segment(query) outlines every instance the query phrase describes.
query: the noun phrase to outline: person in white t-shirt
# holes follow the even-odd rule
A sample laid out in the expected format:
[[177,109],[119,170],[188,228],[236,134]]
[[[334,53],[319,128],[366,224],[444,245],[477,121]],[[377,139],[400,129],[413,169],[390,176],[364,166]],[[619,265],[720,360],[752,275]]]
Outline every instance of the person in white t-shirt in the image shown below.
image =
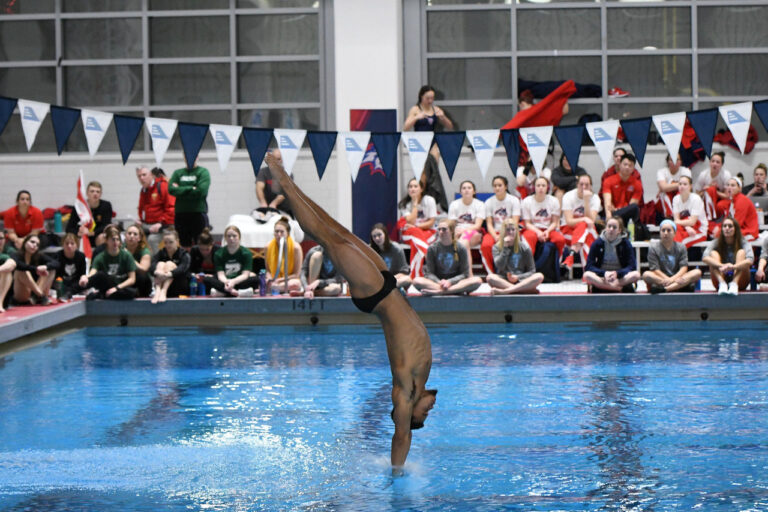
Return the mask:
[[681,177],[686,176],[692,178],[691,170],[683,165],[679,153],[673,162],[671,155],[667,154],[666,161],[666,166],[657,171],[657,182],[659,193],[657,200],[657,212],[664,217],[668,218],[673,216],[672,205],[672,200],[678,192],[678,184]]
[[[563,196],[562,205],[562,212],[563,216],[561,230],[566,241],[574,252],[580,253],[581,262],[585,265],[591,244],[598,236],[595,225],[595,221],[602,207],[598,195],[593,193],[591,175],[580,175],[576,189],[569,191]],[[573,266],[573,255],[568,255],[565,260],[566,266]]]
[[455,234],[457,241],[469,249],[479,244],[484,233],[482,226],[485,219],[485,206],[481,201],[475,198],[476,189],[473,182],[468,180],[462,182],[460,186],[461,197],[452,202],[449,206],[448,218],[456,221]]
[[487,273],[493,272],[493,246],[498,242],[504,221],[511,218],[516,226],[519,222],[521,211],[521,204],[519,199],[509,193],[507,178],[499,175],[494,177],[492,181],[494,195],[487,199],[484,204],[485,208],[486,232],[482,239],[481,246],[481,260]]
[[701,172],[697,178],[695,184],[694,191],[702,197],[705,207],[705,211],[709,220],[713,220],[725,214],[728,208],[730,202],[727,190],[727,182],[732,176],[730,172],[723,168],[724,160],[725,156],[724,152],[716,152],[711,155],[710,160],[710,168]]
[[535,194],[534,185],[534,181],[539,175],[551,180],[552,171],[548,168],[544,167],[538,176],[532,162],[529,156],[529,159],[526,164],[517,168],[516,173],[517,190],[520,194],[522,198],[533,195]]
[[676,231],[674,241],[683,243],[687,249],[697,243],[707,241],[708,223],[707,216],[705,212],[704,203],[700,196],[692,193],[692,179],[688,176],[682,176],[678,183],[679,193],[673,199],[672,203],[673,215],[676,226]]
[[423,276],[423,265],[425,256],[429,246],[435,241],[435,234],[434,225],[437,214],[436,202],[433,197],[425,194],[420,181],[414,178],[408,182],[407,194],[398,204],[400,216],[397,224],[401,234],[402,241],[410,244],[410,257],[411,279],[417,276]]
[[534,187],[535,191],[534,195],[526,197],[523,201],[521,207],[522,217],[525,224],[525,229],[522,234],[535,254],[537,242],[553,242],[557,247],[558,255],[562,254],[566,241],[562,234],[558,229],[560,222],[560,205],[558,200],[553,196],[547,194],[549,187],[549,181],[544,175],[535,179]]

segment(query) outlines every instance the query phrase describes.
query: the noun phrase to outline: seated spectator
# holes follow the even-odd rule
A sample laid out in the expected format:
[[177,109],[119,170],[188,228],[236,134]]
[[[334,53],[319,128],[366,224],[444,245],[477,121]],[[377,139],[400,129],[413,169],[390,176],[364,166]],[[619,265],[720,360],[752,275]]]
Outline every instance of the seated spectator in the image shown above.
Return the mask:
[[[564,238],[574,252],[579,253],[582,264],[586,262],[590,247],[598,235],[595,224],[601,205],[598,195],[592,193],[592,178],[587,174],[579,176],[577,188],[568,192],[563,196],[562,203],[563,224],[560,228]],[[573,255],[568,255],[565,260],[566,266],[573,266]]]
[[587,171],[583,168],[579,166],[573,169],[567,159],[564,152],[560,158],[560,164],[552,171],[551,178],[553,189],[553,194],[561,203],[564,194],[572,190],[576,189],[579,177],[583,175],[587,175]]
[[697,269],[688,270],[688,259],[686,247],[681,243],[674,240],[676,228],[675,222],[665,218],[660,225],[660,240],[655,240],[650,243],[648,255],[649,270],[643,273],[642,278],[646,283],[651,294],[679,291],[686,292],[694,292],[696,284],[701,277],[701,271]]
[[605,229],[591,247],[587,259],[583,279],[590,287],[591,291],[634,293],[634,285],[641,277],[637,267],[634,250],[627,236],[621,217],[615,216],[606,221]]
[[542,176],[549,180],[551,179],[552,171],[548,168],[543,168],[540,174],[537,174],[529,155],[528,159],[524,165],[517,168],[516,177],[517,186],[516,190],[521,199],[521,200],[535,193],[535,181],[537,177]]
[[168,192],[168,185],[164,171],[160,168],[156,167],[151,170],[144,165],[136,169],[137,178],[142,187],[140,192],[138,208],[139,220],[153,254],[157,252],[165,230],[173,227],[175,212],[175,197]]
[[524,238],[519,236],[517,223],[512,219],[507,219],[502,224],[499,240],[493,249],[495,272],[489,273],[486,279],[491,288],[491,295],[500,295],[522,293],[538,293],[537,286],[543,282],[544,275],[536,271],[533,252]]
[[136,298],[136,264],[131,254],[122,247],[119,229],[115,226],[108,226],[104,232],[106,243],[105,249],[94,258],[89,274],[80,278],[80,285],[82,289],[95,288],[95,291],[91,292],[86,296],[87,300],[101,299],[120,300],[130,300]]
[[373,249],[384,261],[388,269],[395,277],[397,287],[404,291],[408,289],[411,285],[410,268],[406,261],[403,249],[392,243],[387,233],[385,224],[377,223],[372,228],[370,235],[370,245]]
[[3,212],[4,228],[8,239],[17,250],[21,249],[23,240],[28,234],[40,235],[45,233],[42,211],[31,204],[31,193],[26,190],[22,190],[17,193],[16,200],[16,205]]
[[676,226],[676,232],[674,240],[682,243],[688,248],[696,244],[707,240],[708,226],[708,220],[705,212],[703,200],[696,194],[692,194],[692,179],[688,176],[681,176],[678,182],[678,187],[679,193],[674,198],[672,202],[673,215]]
[[81,293],[80,280],[86,273],[87,266],[84,253],[78,250],[79,240],[73,233],[67,233],[62,240],[62,250],[57,252],[56,255],[59,265],[58,274],[62,281],[62,283],[59,300],[66,301],[70,300],[73,295]]
[[[714,220],[723,215],[727,209],[729,197],[726,190],[727,182],[731,177],[731,173],[723,167],[725,156],[725,152],[715,152],[710,158],[709,169],[701,172],[696,180],[694,188],[695,192],[701,196],[705,206],[705,210],[708,220]],[[709,227],[714,227],[713,223]]]
[[341,294],[343,279],[335,267],[332,261],[326,254],[321,245],[310,248],[302,265],[301,274],[301,280],[304,291],[304,297],[311,299],[317,296],[337,296]]
[[705,250],[702,259],[709,267],[712,282],[717,290],[718,295],[738,295],[739,290],[745,290],[750,281],[750,268],[754,260],[754,255],[751,245],[742,235],[738,222],[729,215],[722,223],[720,232],[717,238],[711,241]]
[[178,233],[171,228],[163,233],[163,247],[153,256],[149,274],[154,276],[154,293],[151,303],[164,303],[168,297],[177,297],[181,295],[189,295],[190,291],[189,286],[190,282],[189,269],[191,260],[188,252],[180,247]]
[[437,239],[428,249],[425,265],[425,277],[415,277],[413,284],[424,295],[468,294],[477,289],[482,283],[481,278],[472,276],[470,265],[469,249],[455,240],[455,220],[443,219],[438,222],[437,233]]
[[766,283],[766,265],[768,265],[768,238],[764,238],[762,242],[760,258],[757,269],[755,274],[755,278],[757,283],[761,283],[759,288],[762,292],[768,290],[768,285],[764,283]]
[[111,203],[101,199],[102,191],[102,185],[97,181],[91,181],[86,188],[86,200],[91,212],[94,223],[93,229],[89,231],[89,226],[81,225],[79,216],[75,208],[73,208],[65,229],[67,233],[75,233],[79,239],[86,235],[89,237],[90,242],[93,247],[104,243],[104,237],[103,233],[106,227],[112,223],[113,211]]
[[[759,236],[759,221],[757,212],[753,202],[742,193],[742,187],[741,182],[738,178],[732,177],[727,181],[727,192],[730,200],[726,210],[727,215],[734,218],[739,225],[743,237],[748,241],[755,241]],[[719,233],[717,226],[713,230],[713,237],[717,237]]]
[[140,224],[133,224],[127,228],[124,235],[125,239],[124,247],[132,256],[136,263],[136,282],[135,286],[138,297],[149,297],[153,289],[150,268],[152,264],[152,255],[148,246],[146,237]]
[[412,179],[408,183],[408,188],[406,196],[402,198],[398,205],[400,216],[397,225],[400,230],[401,239],[410,245],[410,278],[423,274],[423,262],[428,248],[435,238],[434,222],[438,212],[435,200],[432,196],[426,195],[420,180]]
[[[601,194],[600,200],[603,201],[602,192],[604,188],[604,184],[606,179],[617,174],[620,166],[621,160],[627,153],[625,149],[621,147],[616,147],[613,151],[613,158],[614,164],[607,169],[602,175],[599,190]],[[642,182],[641,175],[635,167],[632,172],[632,176],[639,181]]]
[[606,221],[616,216],[620,217],[625,226],[631,219],[636,226],[639,222],[639,207],[643,198],[643,187],[640,179],[633,176],[636,160],[633,154],[627,154],[622,155],[617,174],[607,177],[604,181],[602,190]]
[[[290,203],[285,196],[281,187],[278,181],[274,179],[268,166],[264,166],[258,172],[256,178],[256,194],[260,208],[270,208],[279,210],[293,216]],[[282,157],[279,149],[275,148],[271,151],[282,166]]]
[[484,233],[482,226],[485,219],[485,208],[483,203],[475,198],[476,191],[474,183],[468,180],[462,182],[460,186],[461,197],[450,203],[448,217],[455,221],[455,228],[456,240],[467,248],[468,250],[480,243]]
[[657,214],[664,218],[668,218],[673,216],[673,207],[672,202],[674,197],[678,194],[679,190],[678,184],[681,177],[686,176],[692,179],[691,169],[681,165],[682,163],[679,153],[674,160],[667,152],[666,161],[666,166],[657,171],[657,183],[659,191],[656,204]]
[[547,177],[541,176],[535,180],[535,193],[525,198],[521,204],[522,217],[525,228],[521,234],[535,254],[537,242],[543,243],[548,241],[557,245],[558,257],[563,254],[563,250],[565,246],[565,239],[559,230],[560,218],[560,203],[555,197],[547,194],[549,183]]
[[511,218],[517,226],[521,213],[521,203],[517,197],[509,194],[507,177],[501,176],[495,176],[492,181],[494,195],[485,201],[486,234],[482,237],[481,248],[481,259],[487,273],[493,273],[493,248],[499,240],[503,222]]
[[13,281],[13,276],[16,266],[15,260],[7,254],[0,252],[0,314],[5,312],[6,301],[6,297]]
[[17,251],[13,243],[9,243],[9,239],[5,230],[3,228],[0,232],[0,254],[4,254],[10,257],[14,253]]
[[766,184],[766,178],[768,174],[768,166],[763,163],[759,163],[753,171],[753,183],[749,185],[743,186],[742,193],[748,197],[754,197],[752,196],[763,197],[768,196],[768,187]]
[[20,249],[13,256],[16,266],[13,276],[13,297],[15,302],[19,304],[35,304],[46,305],[51,304],[48,295],[55,278],[58,262],[49,257],[40,250],[40,240],[37,235],[30,233],[24,237]]
[[253,258],[251,251],[240,244],[241,236],[240,229],[232,225],[225,227],[224,234],[225,245],[214,253],[215,277],[204,277],[204,283],[213,296],[246,297],[253,297],[254,289],[258,289],[260,279],[252,272]]
[[191,260],[190,268],[190,272],[197,277],[198,285],[198,295],[206,295],[204,277],[210,278],[215,276],[215,272],[214,254],[216,249],[213,238],[208,227],[206,227],[199,236],[197,245],[193,246],[189,251]]
[[[300,244],[294,241],[290,235],[291,228],[289,219],[283,216],[274,223],[274,237],[268,244],[266,250],[266,278],[272,290],[282,294],[301,295],[302,287],[300,277],[300,272],[303,261],[303,252]],[[280,255],[280,241],[283,241],[284,253]]]

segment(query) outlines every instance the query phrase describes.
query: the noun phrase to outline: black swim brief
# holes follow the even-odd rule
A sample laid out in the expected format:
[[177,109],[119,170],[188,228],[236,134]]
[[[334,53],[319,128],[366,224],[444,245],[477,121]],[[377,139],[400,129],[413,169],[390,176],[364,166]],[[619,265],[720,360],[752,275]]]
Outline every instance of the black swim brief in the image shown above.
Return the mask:
[[376,306],[393,290],[397,287],[397,281],[393,274],[387,270],[382,270],[381,273],[384,279],[384,283],[381,289],[375,294],[365,298],[356,298],[352,297],[353,304],[360,310],[365,313],[371,313]]

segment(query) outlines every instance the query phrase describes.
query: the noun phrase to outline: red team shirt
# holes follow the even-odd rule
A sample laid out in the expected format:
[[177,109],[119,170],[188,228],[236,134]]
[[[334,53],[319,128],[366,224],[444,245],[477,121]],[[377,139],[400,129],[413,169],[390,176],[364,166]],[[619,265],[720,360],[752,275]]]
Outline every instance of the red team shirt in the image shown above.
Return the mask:
[[622,182],[620,174],[616,174],[606,178],[603,184],[602,194],[610,193],[613,207],[616,209],[627,207],[632,199],[636,199],[639,205],[643,196],[643,189],[641,181],[631,175],[626,182]]
[[7,230],[13,230],[18,237],[22,238],[29,234],[34,229],[40,230],[41,233],[45,232],[44,227],[42,211],[34,206],[30,206],[26,217],[21,216],[17,206],[14,206],[3,212],[4,226]]

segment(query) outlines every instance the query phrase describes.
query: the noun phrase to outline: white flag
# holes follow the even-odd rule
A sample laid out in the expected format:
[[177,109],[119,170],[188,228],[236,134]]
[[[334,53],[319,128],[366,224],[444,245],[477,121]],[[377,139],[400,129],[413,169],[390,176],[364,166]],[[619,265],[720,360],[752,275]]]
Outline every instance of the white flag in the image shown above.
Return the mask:
[[470,142],[474,150],[476,160],[480,169],[481,174],[484,180],[493,156],[498,140],[500,130],[470,130],[465,133]]
[[743,103],[728,105],[719,107],[719,111],[735,140],[742,154],[744,154],[745,147],[749,129],[752,111],[752,102],[745,102]]
[[686,117],[686,112],[678,112],[669,114],[657,115],[651,116],[657,131],[662,138],[673,161],[677,158],[682,138]]
[[609,120],[607,121],[595,122],[587,123],[585,127],[596,148],[601,159],[604,165],[604,169],[608,169],[613,164],[613,152],[619,127],[619,120]]
[[177,127],[178,121],[171,119],[157,118],[147,117],[145,120],[146,126],[150,134],[152,141],[153,153],[154,151],[157,167],[161,165],[162,161]]
[[370,139],[370,132],[339,132],[339,143],[350,167],[350,172],[353,183],[356,179]]
[[277,141],[282,157],[285,170],[291,174],[299,152],[307,132],[306,130],[274,129],[274,136]]
[[97,152],[109,126],[113,118],[113,113],[82,109],[81,114],[82,122],[90,156],[93,157]]
[[520,128],[519,133],[526,145],[538,177],[540,175],[547,155],[553,131],[553,126],[541,126],[539,127],[528,127]]
[[433,131],[409,131],[401,133],[401,139],[407,148],[414,175],[417,180],[420,180],[428,155],[434,135]]
[[22,126],[28,151],[30,151],[40,127],[45,118],[50,110],[50,104],[21,99],[18,99],[17,105],[20,113]]
[[211,124],[209,128],[210,133],[214,141],[217,152],[217,156],[221,171],[226,170],[232,154],[242,131],[242,126]]

